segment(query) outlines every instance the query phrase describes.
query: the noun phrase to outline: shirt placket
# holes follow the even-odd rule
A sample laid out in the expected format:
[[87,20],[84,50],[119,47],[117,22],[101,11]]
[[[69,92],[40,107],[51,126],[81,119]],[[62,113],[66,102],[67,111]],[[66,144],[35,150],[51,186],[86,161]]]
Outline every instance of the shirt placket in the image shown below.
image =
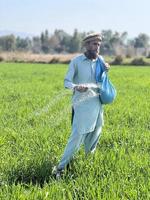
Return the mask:
[[93,81],[94,80],[95,72],[95,62],[91,61],[91,80]]

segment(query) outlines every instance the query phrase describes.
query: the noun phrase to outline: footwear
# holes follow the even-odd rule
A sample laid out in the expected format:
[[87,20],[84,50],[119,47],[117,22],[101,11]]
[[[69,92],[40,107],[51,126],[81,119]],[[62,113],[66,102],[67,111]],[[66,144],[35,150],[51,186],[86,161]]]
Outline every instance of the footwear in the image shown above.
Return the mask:
[[91,154],[94,154],[96,149],[96,147],[91,150]]
[[55,165],[52,171],[52,174],[56,180],[57,180],[61,179],[64,173],[64,170],[62,169],[58,169]]

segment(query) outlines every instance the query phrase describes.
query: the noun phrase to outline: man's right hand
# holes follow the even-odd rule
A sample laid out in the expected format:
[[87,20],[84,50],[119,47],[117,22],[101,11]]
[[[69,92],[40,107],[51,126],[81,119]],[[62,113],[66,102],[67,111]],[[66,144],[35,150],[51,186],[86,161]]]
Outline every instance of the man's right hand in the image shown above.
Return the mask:
[[74,89],[80,92],[86,92],[88,88],[88,87],[81,85],[77,86],[75,86]]

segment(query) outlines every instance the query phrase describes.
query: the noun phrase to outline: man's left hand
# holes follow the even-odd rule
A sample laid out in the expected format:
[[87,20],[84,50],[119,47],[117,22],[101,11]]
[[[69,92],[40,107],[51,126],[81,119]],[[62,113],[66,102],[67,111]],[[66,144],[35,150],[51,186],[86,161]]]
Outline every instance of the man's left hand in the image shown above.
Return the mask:
[[107,71],[111,70],[110,69],[110,67],[109,63],[105,63],[106,72]]

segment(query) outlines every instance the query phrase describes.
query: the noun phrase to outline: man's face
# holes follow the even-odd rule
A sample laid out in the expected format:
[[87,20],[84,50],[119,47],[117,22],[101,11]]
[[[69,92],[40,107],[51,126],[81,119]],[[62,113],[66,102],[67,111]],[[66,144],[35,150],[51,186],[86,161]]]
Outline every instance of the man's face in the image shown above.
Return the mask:
[[94,41],[90,41],[90,42],[86,44],[86,51],[89,55],[90,57],[94,59],[98,56],[100,48],[101,41],[97,40],[92,40]]

